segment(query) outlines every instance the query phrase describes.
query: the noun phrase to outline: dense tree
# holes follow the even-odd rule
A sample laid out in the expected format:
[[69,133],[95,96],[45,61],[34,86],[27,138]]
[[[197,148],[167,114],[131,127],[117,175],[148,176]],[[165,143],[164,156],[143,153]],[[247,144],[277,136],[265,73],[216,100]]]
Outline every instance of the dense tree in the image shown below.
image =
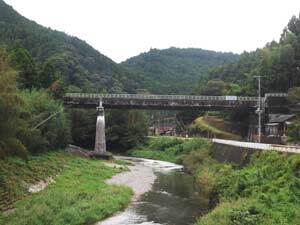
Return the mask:
[[219,96],[224,94],[226,86],[225,82],[221,81],[223,80],[216,79],[215,80],[211,80],[207,82],[207,84],[203,89],[201,92],[201,94],[205,95],[214,96]]
[[97,113],[95,109],[90,110],[84,109],[71,109],[70,112],[72,124],[71,125],[73,144],[83,147],[93,149],[95,140],[96,125],[96,121]]
[[[18,138],[24,149],[34,153],[64,147],[72,137],[74,143],[80,146],[92,148],[94,146],[96,110],[70,110],[72,133],[70,134],[70,126],[61,104],[52,98],[61,99],[65,91],[76,92],[106,92],[121,93],[128,92],[135,93],[143,76],[135,72],[130,72],[126,69],[121,67],[108,58],[104,56],[83,41],[64,33],[45,28],[23,17],[6,4],[0,0],[0,45],[4,44],[10,51],[9,64],[18,71],[17,77],[19,90],[15,86],[16,92],[23,104],[16,115],[12,114],[12,125],[17,124],[19,118],[24,126],[11,133],[12,137]],[[117,148],[127,148],[140,142],[146,134],[147,129],[142,114],[134,112],[124,112],[111,116],[108,111],[108,140],[111,140],[109,132],[115,133],[122,129],[119,138],[107,143]],[[39,123],[58,111],[62,111],[38,128],[32,129]],[[135,119],[139,117],[138,124],[130,123],[133,114]],[[114,123],[120,119],[123,123]],[[115,125],[110,130],[110,123]]]
[[207,81],[206,85],[204,85],[200,86],[197,90],[198,93],[202,95],[214,96],[231,95],[239,95],[241,92],[241,88],[239,85],[228,82],[225,82],[219,79],[213,79],[208,81]]
[[[147,136],[148,130],[147,117],[145,113],[141,111],[131,110],[106,110],[105,114],[106,126],[106,137],[107,145],[108,149],[112,150],[125,151],[143,142],[144,138]],[[73,143],[76,145],[87,148],[92,149],[94,148],[95,136],[95,127],[97,114],[96,110],[78,109],[74,109],[70,111],[71,115],[72,125],[72,135]]]
[[[27,19],[19,14],[11,7],[7,5],[4,1],[0,0],[0,45],[5,45],[9,47],[18,46],[25,49],[17,49],[14,57],[18,60],[17,70],[23,73],[24,86],[28,88],[27,80],[31,78],[27,76],[35,76],[35,73],[28,73],[32,68],[32,62],[29,58],[29,52],[37,64],[42,66],[38,69],[42,71],[40,74],[42,81],[42,86],[45,87],[51,83],[57,75],[60,76],[62,82],[67,86],[69,85],[76,86],[87,92],[99,92],[100,90],[106,92],[122,92],[127,91],[134,92],[134,88],[138,88],[138,84],[139,74],[130,75],[128,71],[121,67],[110,59],[100,53],[85,42],[75,37],[70,36],[62,32],[55,31],[41,26],[34,22]],[[55,67],[55,74],[53,70],[51,67]],[[50,75],[49,78],[44,76]]]
[[[29,151],[35,153],[63,148],[69,143],[71,139],[70,132],[70,122],[64,110],[62,103],[58,101],[53,99],[47,92],[42,90],[38,91],[34,89],[32,90],[25,90],[20,93],[22,97],[24,104],[22,108],[22,117],[28,125],[29,129],[25,130],[19,135],[29,149]],[[53,115],[50,120],[46,120]]]
[[106,130],[107,134],[107,143],[109,147],[118,149],[121,151],[125,151],[133,147],[142,143],[147,135],[148,131],[146,116],[144,112],[136,110],[111,110],[106,114],[107,128]]
[[[24,158],[28,152],[34,153],[56,149],[65,147],[70,139],[70,129],[69,122],[63,110],[63,107],[61,103],[55,100],[44,90],[38,91],[34,89],[28,90],[21,90],[17,88],[17,72],[11,68],[11,58],[5,49],[0,49],[0,158],[11,155],[18,155]],[[15,65],[20,69],[21,76],[24,75],[24,71],[22,65],[19,61],[23,62],[23,58],[15,57],[13,63]],[[47,118],[55,113],[58,113],[51,120],[47,121]],[[32,83],[28,82],[29,87],[32,87]],[[23,52],[19,48],[18,52]]]
[[18,46],[11,52],[10,57],[11,64],[18,72],[19,86],[23,88],[30,88],[39,86],[38,82],[37,69],[34,61],[29,52],[25,49]]
[[289,31],[295,34],[295,35],[299,35],[300,33],[300,19],[295,16],[293,16],[289,22],[287,28],[288,26]]
[[254,76],[258,75],[262,75],[263,77],[262,87],[263,93],[270,92],[287,92],[289,88],[296,86],[300,86],[300,34],[299,30],[300,24],[300,19],[294,16],[283,31],[280,41],[278,43],[274,41],[267,44],[264,48],[248,53],[243,53],[239,60],[214,69],[208,73],[208,75],[200,81],[198,89],[200,90],[208,84],[209,80],[220,79],[226,82],[230,82],[239,85],[241,88],[241,94],[248,95],[255,95],[257,87]]
[[290,88],[288,92],[288,98],[290,102],[296,104],[300,102],[300,87],[292,87],[294,88]]
[[21,128],[24,125],[20,118],[20,113],[22,104],[22,100],[18,94],[18,90],[16,86],[16,73],[9,65],[9,60],[8,55],[6,51],[0,48],[0,158],[13,154],[25,157],[27,151],[25,146],[17,136]]
[[162,94],[191,94],[196,86],[198,80],[202,77],[213,67],[220,66],[227,62],[231,62],[237,59],[238,56],[231,53],[224,53],[192,48],[184,49],[174,48],[164,49],[165,50],[151,49],[150,51],[131,58],[122,63],[125,68],[129,68],[132,73],[137,73],[142,74],[144,78],[140,82],[140,88],[148,89],[151,93]]

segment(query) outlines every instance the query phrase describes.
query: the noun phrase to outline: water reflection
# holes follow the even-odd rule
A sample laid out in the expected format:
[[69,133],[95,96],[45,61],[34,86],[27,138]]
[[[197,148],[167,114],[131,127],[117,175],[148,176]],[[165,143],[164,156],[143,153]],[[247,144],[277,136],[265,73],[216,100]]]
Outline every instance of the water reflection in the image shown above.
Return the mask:
[[142,195],[140,199],[132,203],[130,207],[123,212],[107,220],[97,223],[101,225],[187,225],[194,224],[197,218],[207,211],[208,207],[208,202],[207,198],[195,184],[192,176],[181,171],[182,166],[155,160],[138,159],[126,158],[138,163],[140,163],[146,166],[153,168],[157,176],[157,178],[153,185],[152,190]]
[[141,203],[137,206],[136,210],[138,213],[147,217],[149,221],[153,221],[161,224],[184,225],[193,224],[200,215],[207,210],[206,206],[203,207],[199,198],[198,191],[194,185],[194,181],[193,177],[187,174],[177,171],[166,174],[157,173],[157,179],[151,191],[143,195],[141,199]]

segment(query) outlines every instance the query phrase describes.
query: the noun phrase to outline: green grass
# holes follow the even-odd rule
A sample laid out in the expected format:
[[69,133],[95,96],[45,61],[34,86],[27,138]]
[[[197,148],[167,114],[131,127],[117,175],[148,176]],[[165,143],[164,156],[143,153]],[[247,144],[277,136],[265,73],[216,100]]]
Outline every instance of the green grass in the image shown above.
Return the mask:
[[200,138],[188,139],[169,137],[152,137],[154,138],[149,138],[145,145],[141,146],[136,149],[130,151],[129,154],[131,156],[145,158],[174,162],[181,163],[183,156],[188,155],[192,151],[202,148],[208,148],[209,144],[208,140]]
[[130,151],[130,156],[141,158],[145,158],[159,160],[171,162],[175,163],[176,162],[178,157],[177,156],[172,150],[164,152],[156,151],[146,150],[148,151],[140,150]]
[[198,220],[197,225],[206,225],[221,224],[236,225],[234,224],[249,225],[255,224],[264,225],[274,224],[291,225],[300,225],[300,155],[289,155],[276,152],[261,152],[254,155],[250,164],[244,168],[231,170],[226,176],[220,176],[217,170],[210,176],[218,178],[215,181],[215,189],[218,191],[220,203],[214,210]]
[[218,224],[223,225],[268,225],[272,224],[291,225],[300,225],[300,155],[285,154],[276,152],[258,152],[252,156],[250,164],[242,168],[235,165],[222,163],[218,162],[212,158],[210,149],[208,148],[191,152],[182,159],[186,169],[194,175],[196,184],[200,187],[200,195],[211,202],[220,203],[210,212],[198,220],[197,225],[213,225]]
[[247,199],[241,199],[239,200],[230,202],[220,203],[213,211],[206,215],[201,218],[196,224],[207,225],[215,224],[220,225],[253,225],[258,224],[262,217],[258,212],[264,207],[255,201]]
[[120,160],[116,159],[112,161],[114,162],[113,163],[123,166],[131,166],[134,164],[132,162],[124,160]]
[[[31,184],[36,183],[49,177],[52,177],[62,172],[68,164],[74,157],[67,153],[62,151],[58,151],[37,156],[31,156],[27,162],[19,158],[15,158],[11,157],[0,161],[1,166],[0,169],[0,192],[6,192],[9,199],[12,202],[28,194],[28,185]],[[4,209],[0,205],[0,211]]]
[[[103,182],[121,170],[110,168],[104,165],[101,161],[81,158],[72,156],[65,153],[57,153],[57,155],[47,155],[39,157],[39,160],[33,159],[35,166],[39,165],[39,161],[46,161],[49,163],[46,167],[55,167],[58,161],[64,161],[63,169],[60,171],[60,175],[55,178],[55,182],[50,184],[45,190],[28,196],[16,202],[16,211],[5,216],[2,215],[3,219],[2,224],[11,225],[22,225],[26,224],[30,225],[57,224],[68,224],[73,225],[78,224],[91,224],[103,219],[124,208],[129,204],[132,194],[131,189],[121,186],[108,185]],[[24,168],[18,176],[23,177],[22,173],[25,172],[28,165],[32,165],[32,162],[28,164],[20,161],[18,168]]]
[[147,143],[138,150],[131,151],[130,154],[134,156],[150,158],[182,163],[185,167],[195,178],[195,183],[199,188],[199,194],[202,198],[207,200],[208,206],[212,204],[214,208],[195,223],[198,225],[287,225],[300,225],[300,155],[294,154],[286,154],[275,152],[258,152],[252,155],[250,163],[242,168],[236,165],[231,164],[221,163],[213,159],[211,152],[211,143],[205,139],[194,139],[188,140],[164,137],[149,139]]
[[[193,133],[197,133],[208,132],[220,138],[229,139],[240,140],[241,138],[241,137],[235,134],[227,132],[223,130],[222,130],[216,126],[213,125],[213,120],[209,123],[205,118],[207,117],[200,117],[196,119],[189,129],[190,132]],[[217,120],[216,117],[215,120]],[[218,120],[220,120],[219,118]]]

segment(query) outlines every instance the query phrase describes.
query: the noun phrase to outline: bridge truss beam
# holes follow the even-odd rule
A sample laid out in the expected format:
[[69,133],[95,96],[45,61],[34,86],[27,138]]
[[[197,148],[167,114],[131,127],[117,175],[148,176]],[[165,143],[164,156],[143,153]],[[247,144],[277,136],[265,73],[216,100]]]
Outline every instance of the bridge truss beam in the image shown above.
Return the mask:
[[184,95],[180,96],[176,95],[150,95],[116,94],[85,94],[67,93],[64,99],[65,104],[73,107],[94,108],[98,105],[100,99],[101,99],[104,107],[110,109],[116,108],[120,109],[131,109],[176,110],[191,110],[214,111],[254,111],[258,100],[256,97],[237,97],[234,99],[225,97],[229,96],[194,96]]

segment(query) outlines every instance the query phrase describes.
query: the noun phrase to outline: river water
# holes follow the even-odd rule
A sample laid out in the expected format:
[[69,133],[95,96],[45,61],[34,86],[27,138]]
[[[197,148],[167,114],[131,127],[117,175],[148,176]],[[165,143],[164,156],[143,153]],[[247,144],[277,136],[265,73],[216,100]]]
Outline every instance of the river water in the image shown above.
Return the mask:
[[[141,163],[143,166],[150,167],[156,177],[151,189],[137,198],[125,211],[99,223],[101,225],[171,225],[189,225],[195,223],[197,218],[207,211],[207,201],[200,196],[192,176],[183,172],[181,166],[174,164],[160,161],[143,159],[138,159],[126,158],[133,161],[136,165]],[[139,181],[139,176],[135,178]]]

